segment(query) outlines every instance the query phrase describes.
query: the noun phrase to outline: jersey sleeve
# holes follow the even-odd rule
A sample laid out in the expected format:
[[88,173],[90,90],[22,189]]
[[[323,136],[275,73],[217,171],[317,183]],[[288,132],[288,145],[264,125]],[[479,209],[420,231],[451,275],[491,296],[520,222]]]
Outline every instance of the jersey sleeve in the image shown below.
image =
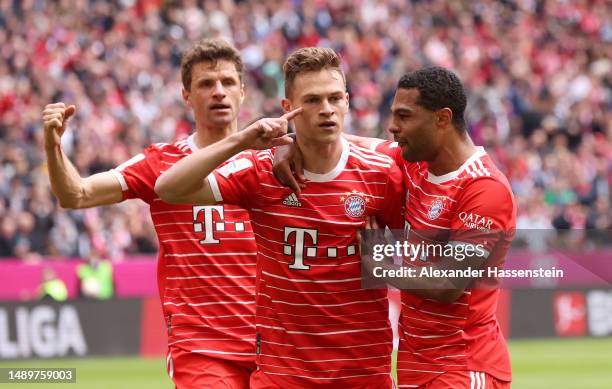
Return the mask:
[[218,168],[207,177],[212,191],[216,201],[219,202],[241,206],[243,208],[248,209],[255,205],[258,197],[260,184],[260,171],[258,162],[258,158],[255,152],[249,151],[237,155]]
[[474,245],[483,245],[486,257],[499,241],[514,234],[516,213],[516,205],[512,194],[509,188],[499,181],[491,179],[479,179],[465,186],[463,195],[458,198],[457,210],[451,221],[451,235],[449,241],[455,244],[468,243]]
[[386,155],[392,158],[398,166],[402,166],[404,162],[402,155],[401,149],[397,142],[387,141],[381,141],[379,142],[373,142],[370,148],[373,150]]
[[405,222],[404,212],[405,200],[405,190],[403,177],[402,173],[397,165],[393,164],[392,165],[388,172],[384,195],[382,201],[381,199],[382,205],[377,215],[378,218],[387,226],[391,229],[403,229]]
[[154,191],[155,182],[161,171],[160,164],[160,149],[152,144],[146,149],[110,171],[117,179],[120,183],[123,195],[123,199],[139,198],[148,203],[152,202],[157,196]]

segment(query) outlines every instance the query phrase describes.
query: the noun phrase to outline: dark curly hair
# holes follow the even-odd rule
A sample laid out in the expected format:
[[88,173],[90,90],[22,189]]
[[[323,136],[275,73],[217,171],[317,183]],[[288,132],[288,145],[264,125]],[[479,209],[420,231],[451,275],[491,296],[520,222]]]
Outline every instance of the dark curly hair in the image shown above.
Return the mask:
[[433,111],[445,108],[451,109],[452,113],[452,123],[459,131],[464,132],[466,129],[466,124],[464,118],[464,112],[466,107],[467,101],[466,95],[462,84],[458,77],[452,72],[444,68],[438,67],[428,67],[403,75],[398,83],[398,88],[407,89],[417,89],[419,92],[419,99],[417,103],[428,110]]

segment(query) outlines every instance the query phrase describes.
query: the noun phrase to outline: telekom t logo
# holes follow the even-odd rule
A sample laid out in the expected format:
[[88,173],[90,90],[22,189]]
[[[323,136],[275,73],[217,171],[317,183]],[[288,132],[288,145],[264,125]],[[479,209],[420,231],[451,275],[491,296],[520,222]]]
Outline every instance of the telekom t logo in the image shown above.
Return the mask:
[[[213,244],[220,243],[219,239],[215,239],[213,231],[215,230],[213,222],[213,213],[218,213],[221,222],[216,223],[216,230],[223,231],[225,226],[223,222],[224,216],[224,210],[223,206],[193,206],[194,230],[196,232],[200,232],[204,231],[204,239],[200,240],[200,244]],[[204,219],[203,223],[198,221],[198,215],[203,212]]]
[[[214,232],[217,231],[225,231],[224,208],[223,206],[194,206],[193,208],[194,232],[200,232],[204,231],[204,239],[200,240],[200,244],[217,244],[221,242],[217,239],[215,239]],[[243,232],[245,228],[243,222],[235,222],[235,232]],[[213,220],[215,212],[218,216],[219,221],[215,223]],[[199,221],[199,215],[203,213],[203,222]]]
[[[294,245],[286,244],[283,247],[283,251],[285,255],[293,255],[294,259],[293,263],[289,265],[289,269],[302,270],[308,270],[310,266],[304,264],[304,256],[309,257],[316,257],[317,251],[316,245],[317,243],[317,230],[291,227],[284,227],[284,243],[289,243],[289,239],[295,232],[295,241]],[[306,246],[306,239],[307,234],[310,237],[311,245]]]

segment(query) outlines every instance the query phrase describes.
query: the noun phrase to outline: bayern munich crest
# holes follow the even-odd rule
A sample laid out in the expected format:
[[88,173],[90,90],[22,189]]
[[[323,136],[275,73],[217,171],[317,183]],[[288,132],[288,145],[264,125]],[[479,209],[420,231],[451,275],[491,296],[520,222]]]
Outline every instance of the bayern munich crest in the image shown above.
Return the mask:
[[436,199],[430,206],[429,210],[427,214],[427,217],[431,220],[438,218],[444,209],[444,204],[442,200],[438,199]]
[[363,197],[357,194],[350,194],[344,201],[344,205],[345,211],[347,215],[354,218],[358,218],[363,216],[365,212],[366,203]]

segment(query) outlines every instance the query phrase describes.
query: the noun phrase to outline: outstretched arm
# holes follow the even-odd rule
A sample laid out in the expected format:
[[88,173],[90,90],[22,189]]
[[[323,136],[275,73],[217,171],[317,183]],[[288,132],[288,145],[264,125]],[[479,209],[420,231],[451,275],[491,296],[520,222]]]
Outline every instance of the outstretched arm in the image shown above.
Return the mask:
[[51,187],[61,206],[65,208],[84,208],[116,203],[123,201],[121,185],[111,172],[98,173],[83,179],[61,148],[61,138],[67,126],[69,120],[77,110],[74,105],[67,106],[61,103],[48,104],[43,111],[43,119],[45,150]]
[[155,191],[163,201],[170,203],[187,204],[212,204],[216,202],[207,177],[216,167],[236,154],[247,149],[265,149],[280,145],[292,143],[292,139],[286,136],[288,121],[300,113],[303,108],[299,108],[278,118],[271,119],[267,118],[259,120],[243,130],[225,139],[196,152],[180,160],[158,178],[155,187]]

